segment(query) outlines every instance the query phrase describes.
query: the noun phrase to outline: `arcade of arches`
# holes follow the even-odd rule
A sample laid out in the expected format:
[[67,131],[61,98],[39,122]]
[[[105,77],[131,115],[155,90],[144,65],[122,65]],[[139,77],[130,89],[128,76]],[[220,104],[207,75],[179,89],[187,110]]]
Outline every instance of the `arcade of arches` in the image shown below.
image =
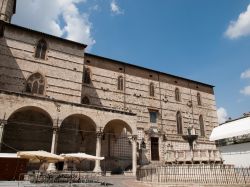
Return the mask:
[[[136,165],[136,141],[135,136],[132,135],[132,129],[124,120],[114,119],[110,121],[103,127],[98,127],[97,125],[89,116],[81,114],[74,114],[69,116],[62,120],[52,119],[46,111],[37,107],[24,107],[15,111],[11,114],[3,128],[1,152],[5,152],[7,153],[21,151],[43,150],[58,154],[65,153],[73,153],[82,152],[93,155],[105,157],[105,161],[84,161],[83,163],[77,164],[75,169],[89,171],[93,170],[97,172],[104,170],[113,171],[121,169],[122,171],[131,170],[135,171]],[[64,166],[68,167],[65,163]]]

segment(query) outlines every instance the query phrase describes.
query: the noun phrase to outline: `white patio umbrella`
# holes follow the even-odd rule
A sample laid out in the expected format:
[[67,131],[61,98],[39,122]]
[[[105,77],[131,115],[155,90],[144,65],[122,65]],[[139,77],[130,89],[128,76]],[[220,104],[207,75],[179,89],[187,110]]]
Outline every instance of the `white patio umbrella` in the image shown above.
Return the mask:
[[91,155],[84,153],[69,153],[67,154],[61,154],[60,156],[64,157],[64,160],[78,161],[82,162],[80,161],[87,160],[102,160],[105,158],[103,157],[99,157]]
[[60,161],[63,161],[64,159],[64,157],[54,154],[53,154],[45,151],[39,150],[41,151],[21,151],[17,152],[17,156],[21,156],[19,157],[22,158],[29,159],[30,162],[37,163],[48,162],[52,163]]
[[67,161],[72,162],[72,163],[76,161],[80,162],[81,165],[82,161],[87,160],[94,160],[92,161],[98,160],[102,160],[105,158],[103,157],[99,157],[91,155],[84,153],[69,153],[67,154],[61,154],[60,156],[64,157],[64,160]]

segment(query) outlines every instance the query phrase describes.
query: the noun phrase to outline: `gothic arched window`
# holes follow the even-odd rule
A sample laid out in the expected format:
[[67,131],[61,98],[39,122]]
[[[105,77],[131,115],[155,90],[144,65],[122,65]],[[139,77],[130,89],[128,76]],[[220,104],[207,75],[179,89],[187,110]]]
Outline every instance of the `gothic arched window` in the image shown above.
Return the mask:
[[201,97],[200,93],[197,93],[197,101],[198,105],[201,105]]
[[149,89],[150,96],[154,96],[154,85],[155,84],[151,83],[150,82]]
[[84,83],[89,84],[91,83],[91,74],[90,76],[91,72],[89,68],[85,68],[84,73]]
[[180,101],[180,93],[179,88],[176,88],[175,91],[175,99],[176,101]]
[[82,99],[82,104],[90,104],[90,101],[88,97],[86,96],[85,95]]
[[182,118],[181,113],[179,110],[176,115],[177,127],[177,134],[183,134],[182,125]]
[[202,114],[201,116],[200,114],[199,119],[200,130],[200,134],[203,138],[205,135],[204,122]]
[[46,55],[47,48],[47,44],[45,40],[44,41],[43,39],[39,41],[36,47],[35,57],[37,58],[44,59],[45,59]]
[[124,86],[124,81],[122,76],[119,76],[118,79],[118,90],[123,90]]
[[45,80],[43,76],[39,73],[35,73],[33,74],[28,78],[26,88],[26,92],[32,93],[35,94],[39,94],[43,95],[44,94],[45,84]]

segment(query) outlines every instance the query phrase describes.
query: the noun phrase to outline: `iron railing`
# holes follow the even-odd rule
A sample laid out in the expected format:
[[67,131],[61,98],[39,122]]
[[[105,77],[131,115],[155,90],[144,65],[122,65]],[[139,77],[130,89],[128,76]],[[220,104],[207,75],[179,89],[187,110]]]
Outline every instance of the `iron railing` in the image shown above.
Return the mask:
[[169,165],[169,166],[149,168],[137,168],[137,180],[142,182],[163,183],[187,183],[210,184],[250,184],[250,168],[236,168],[232,166],[226,165]]

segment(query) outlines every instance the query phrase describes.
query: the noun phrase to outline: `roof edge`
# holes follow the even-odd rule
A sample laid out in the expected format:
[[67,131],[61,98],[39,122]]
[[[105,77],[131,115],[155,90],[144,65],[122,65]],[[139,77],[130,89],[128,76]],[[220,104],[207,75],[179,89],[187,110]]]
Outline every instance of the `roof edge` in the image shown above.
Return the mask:
[[44,35],[48,37],[56,39],[67,42],[77,45],[81,46],[85,49],[87,46],[86,44],[80,43],[75,41],[62,38],[57,36],[42,32],[28,28],[18,25],[10,23],[4,22],[3,22],[5,25],[13,27],[24,30],[33,32],[39,34]]
[[201,82],[186,78],[174,75],[159,71],[152,69],[147,68],[142,66],[136,65],[121,61],[105,57],[89,53],[85,53],[85,55],[94,57],[103,59],[111,61],[118,63],[119,63],[130,66],[141,69],[154,72],[156,73],[165,75],[180,79],[193,82],[199,84],[213,88],[216,86],[205,83]]

